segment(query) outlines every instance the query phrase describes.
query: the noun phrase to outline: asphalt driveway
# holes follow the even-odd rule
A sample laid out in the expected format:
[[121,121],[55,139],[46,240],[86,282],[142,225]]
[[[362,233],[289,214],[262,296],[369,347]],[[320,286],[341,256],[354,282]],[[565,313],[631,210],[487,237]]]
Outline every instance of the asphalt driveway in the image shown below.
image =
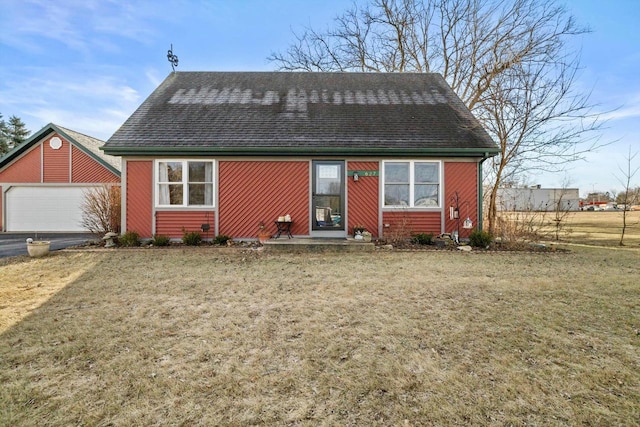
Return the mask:
[[[81,245],[97,239],[95,235],[88,233],[38,233],[37,240],[46,240],[51,242],[50,250],[58,250],[73,246]],[[26,239],[29,238],[37,239],[35,233],[4,233],[0,232],[0,258],[23,255],[27,255]]]

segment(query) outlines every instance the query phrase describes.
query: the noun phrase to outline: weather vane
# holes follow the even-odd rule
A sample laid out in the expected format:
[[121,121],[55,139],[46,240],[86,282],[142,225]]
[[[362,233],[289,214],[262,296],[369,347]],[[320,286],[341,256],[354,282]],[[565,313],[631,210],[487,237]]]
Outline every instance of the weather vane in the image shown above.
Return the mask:
[[175,67],[179,66],[178,65],[178,56],[173,53],[173,47],[171,43],[171,47],[168,51],[167,54],[167,58],[168,60],[171,64],[173,72],[175,72]]

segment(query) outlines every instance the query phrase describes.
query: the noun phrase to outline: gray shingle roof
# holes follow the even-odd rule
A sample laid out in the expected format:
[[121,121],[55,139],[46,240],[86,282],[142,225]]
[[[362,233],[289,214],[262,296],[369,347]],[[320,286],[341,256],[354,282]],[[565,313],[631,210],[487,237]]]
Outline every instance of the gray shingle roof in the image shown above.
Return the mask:
[[397,150],[405,152],[414,150],[451,151],[495,154],[497,146],[439,74],[397,73],[311,73],[273,72],[177,72],[168,76],[106,143],[104,148],[107,153],[118,154],[141,152],[229,153],[272,150],[279,153],[323,152],[347,150],[363,154],[378,150]]
[[103,141],[98,139],[72,130],[61,126],[57,126],[58,129],[67,135],[77,146],[85,148],[90,153],[86,153],[97,159],[101,159],[105,163],[111,166],[119,172],[120,171],[121,163],[120,159],[117,157],[105,154],[99,149],[106,143]]

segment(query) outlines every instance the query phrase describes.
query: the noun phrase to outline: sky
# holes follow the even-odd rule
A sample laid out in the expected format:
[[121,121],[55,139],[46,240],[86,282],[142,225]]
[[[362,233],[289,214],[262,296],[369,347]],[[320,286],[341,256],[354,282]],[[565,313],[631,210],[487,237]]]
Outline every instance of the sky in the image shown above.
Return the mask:
[[[272,52],[285,51],[294,40],[293,32],[308,27],[323,29],[352,4],[351,0],[132,0],[0,0],[0,112],[5,120],[14,115],[20,117],[31,132],[36,132],[50,122],[106,141],[172,70],[166,55],[171,46],[179,59],[177,71],[273,71],[277,66],[266,59]],[[603,147],[557,173],[529,173],[525,183],[532,185],[579,188],[581,197],[592,191],[620,192],[623,186],[629,153],[640,152],[640,32],[637,22],[640,18],[640,0],[558,0],[573,14],[580,25],[589,26],[591,32],[573,41],[575,48],[581,50],[582,69],[578,77],[577,88],[590,94],[590,100],[604,125],[598,136]],[[640,186],[640,171],[632,182],[632,186]],[[631,166],[640,167],[640,153]]]

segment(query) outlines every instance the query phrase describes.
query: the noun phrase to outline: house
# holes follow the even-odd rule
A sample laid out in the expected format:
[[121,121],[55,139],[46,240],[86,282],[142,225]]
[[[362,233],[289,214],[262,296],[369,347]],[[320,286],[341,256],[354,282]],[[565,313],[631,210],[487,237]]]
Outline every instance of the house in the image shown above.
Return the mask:
[[87,190],[106,184],[118,185],[120,181],[120,159],[106,155],[99,149],[105,142],[54,124],[49,124],[34,134],[25,142],[17,146],[0,159],[0,205],[1,231],[12,232],[68,232],[85,231],[81,225],[83,196]]
[[499,188],[497,194],[497,209],[504,211],[579,211],[581,206],[578,188],[543,188],[539,185],[531,187],[513,188]]
[[347,237],[356,225],[363,226],[377,238],[419,232],[439,234],[460,228],[460,221],[469,218],[475,228],[481,225],[482,162],[499,151],[495,143],[439,74],[393,73],[222,72],[177,72],[170,74],[103,146],[104,153],[122,157],[122,180],[123,230],[134,231],[146,238],[157,234],[179,239],[185,231],[208,230],[204,238],[222,234],[238,239],[255,239],[261,222],[274,234],[277,230],[276,221],[289,214],[291,234],[301,237]]

